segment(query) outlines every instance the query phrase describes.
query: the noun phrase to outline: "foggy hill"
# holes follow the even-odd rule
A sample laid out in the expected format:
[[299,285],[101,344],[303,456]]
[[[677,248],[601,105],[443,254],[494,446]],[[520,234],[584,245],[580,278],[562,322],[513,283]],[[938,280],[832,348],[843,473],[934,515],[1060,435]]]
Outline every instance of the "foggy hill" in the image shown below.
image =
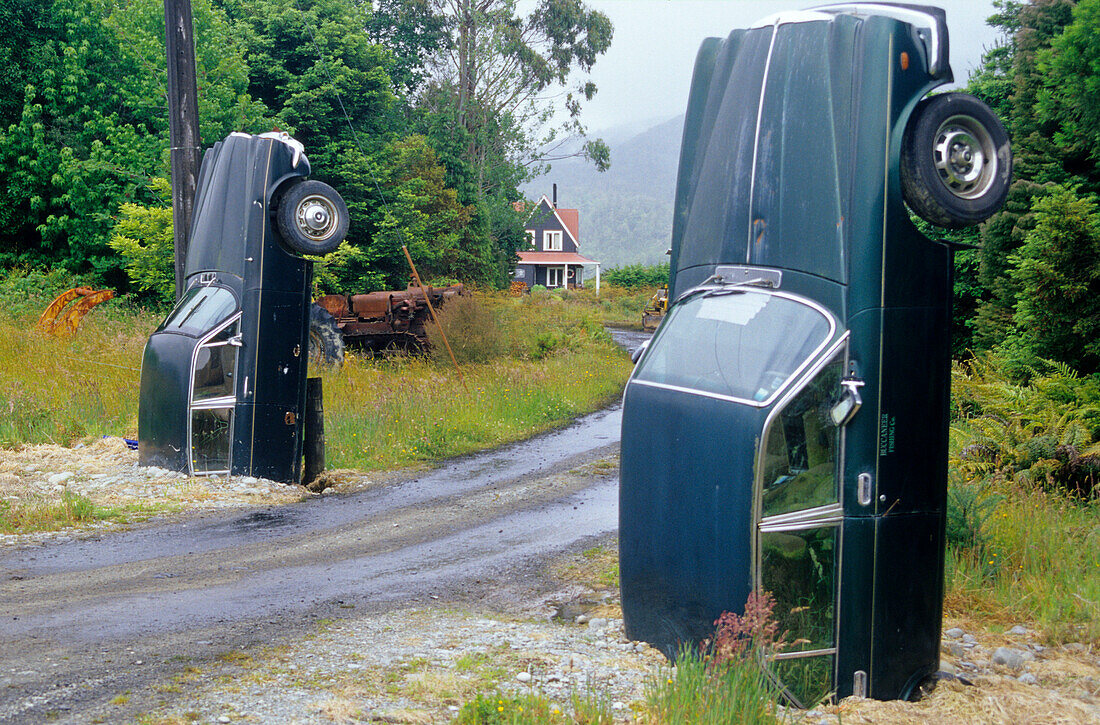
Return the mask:
[[[611,168],[605,173],[598,173],[589,162],[577,159],[554,162],[549,173],[525,185],[522,190],[536,200],[543,194],[551,198],[552,184],[557,184],[559,207],[579,209],[581,253],[601,262],[604,269],[635,263],[652,264],[667,261],[666,251],[670,242],[673,201],[683,121],[682,115],[619,142],[611,141]],[[618,134],[613,129],[598,135],[613,140]]]

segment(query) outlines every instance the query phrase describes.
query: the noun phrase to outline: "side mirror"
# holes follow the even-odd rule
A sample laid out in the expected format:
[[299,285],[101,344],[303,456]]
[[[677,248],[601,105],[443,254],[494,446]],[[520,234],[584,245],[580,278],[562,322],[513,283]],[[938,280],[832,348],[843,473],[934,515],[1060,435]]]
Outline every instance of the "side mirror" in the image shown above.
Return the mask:
[[830,417],[833,425],[839,427],[848,423],[858,411],[862,405],[862,400],[858,389],[864,385],[864,381],[851,378],[846,378],[840,381],[843,388],[840,399],[830,408]]
[[634,350],[631,354],[631,358],[632,362],[636,364],[641,357],[648,348],[652,338],[646,340]]

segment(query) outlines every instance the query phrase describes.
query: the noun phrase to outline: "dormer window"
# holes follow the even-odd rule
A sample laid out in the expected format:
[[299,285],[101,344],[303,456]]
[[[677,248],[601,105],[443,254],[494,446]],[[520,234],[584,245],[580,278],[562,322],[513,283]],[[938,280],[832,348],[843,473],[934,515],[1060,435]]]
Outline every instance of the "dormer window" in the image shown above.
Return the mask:
[[543,232],[544,251],[562,251],[562,238],[563,234],[561,230],[555,231],[548,230]]

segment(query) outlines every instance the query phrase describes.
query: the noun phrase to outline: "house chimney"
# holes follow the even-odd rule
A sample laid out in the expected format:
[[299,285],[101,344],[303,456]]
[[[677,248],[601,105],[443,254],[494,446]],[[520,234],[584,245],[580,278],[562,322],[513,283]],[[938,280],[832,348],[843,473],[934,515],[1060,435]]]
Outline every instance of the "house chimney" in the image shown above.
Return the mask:
[[558,205],[557,196],[557,185],[555,182],[552,186],[552,206],[556,209]]

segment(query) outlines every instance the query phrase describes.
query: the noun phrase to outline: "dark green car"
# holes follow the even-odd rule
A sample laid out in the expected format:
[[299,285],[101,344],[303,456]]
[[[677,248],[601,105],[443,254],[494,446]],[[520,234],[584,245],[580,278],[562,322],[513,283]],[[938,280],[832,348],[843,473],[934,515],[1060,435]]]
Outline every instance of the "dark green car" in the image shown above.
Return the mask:
[[302,255],[323,255],[334,250],[347,233],[347,207],[338,193],[324,182],[306,179],[312,170],[301,143],[278,131],[256,136],[235,132],[206,151],[199,174],[185,275],[186,290],[169,315],[148,340],[143,356],[138,417],[139,465],[160,467],[195,475],[248,475],[289,483],[300,483],[313,263]]
[[624,395],[620,508],[621,597],[627,634],[673,653],[679,645],[707,638],[722,611],[741,612],[751,590],[764,590],[776,597],[775,616],[789,644],[768,656],[768,668],[792,702],[807,707],[830,695],[907,698],[939,667],[947,466],[952,249],[926,237],[911,222],[909,209],[940,227],[975,225],[999,209],[1007,192],[1012,162],[1006,132],[983,102],[961,93],[926,95],[951,79],[944,11],[913,5],[849,4],[781,14],[703,44],[696,63],[683,140],[674,218],[669,312],[639,361]]

